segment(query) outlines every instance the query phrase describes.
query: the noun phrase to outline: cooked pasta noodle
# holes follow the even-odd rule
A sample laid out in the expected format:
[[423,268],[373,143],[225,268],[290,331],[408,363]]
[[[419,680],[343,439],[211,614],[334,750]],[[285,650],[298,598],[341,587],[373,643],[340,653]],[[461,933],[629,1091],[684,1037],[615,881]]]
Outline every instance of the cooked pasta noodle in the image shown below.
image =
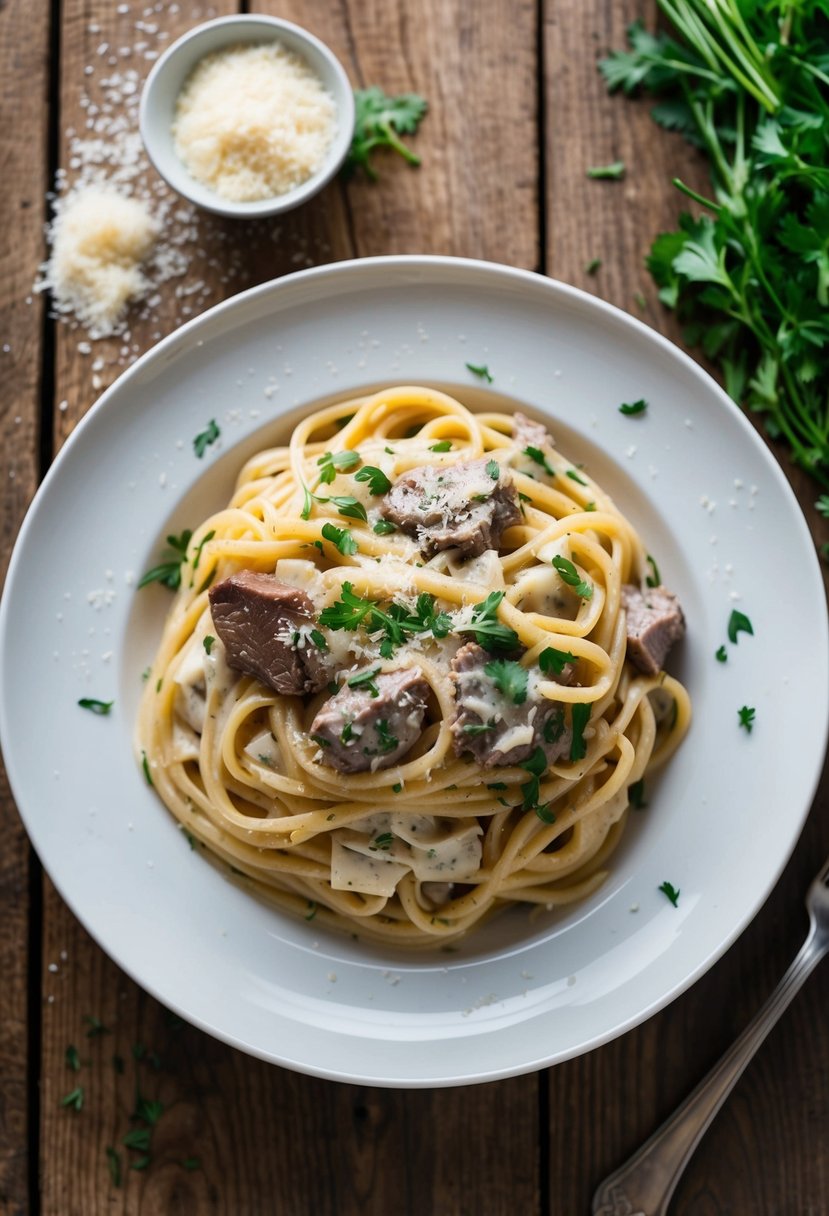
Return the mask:
[[[381,940],[426,945],[463,935],[494,912],[516,904],[551,908],[581,899],[599,886],[624,828],[632,788],[671,756],[689,726],[690,704],[684,687],[661,669],[645,675],[628,658],[624,587],[640,585],[648,574],[644,544],[607,494],[556,450],[543,428],[519,415],[471,411],[443,392],[419,387],[397,387],[312,412],[297,425],[287,446],[261,451],[243,466],[231,504],[202,523],[190,537],[181,579],[143,695],[137,727],[137,754],[154,789],[192,840],[229,865],[256,892],[308,919],[325,920]],[[254,630],[260,587],[265,587],[268,612],[286,612],[284,636],[264,640],[279,652],[276,676],[251,665],[249,633],[238,653],[230,629]],[[405,492],[414,497],[414,519],[406,517]],[[276,690],[295,678],[308,681],[287,692]],[[429,498],[441,519],[429,522]]]

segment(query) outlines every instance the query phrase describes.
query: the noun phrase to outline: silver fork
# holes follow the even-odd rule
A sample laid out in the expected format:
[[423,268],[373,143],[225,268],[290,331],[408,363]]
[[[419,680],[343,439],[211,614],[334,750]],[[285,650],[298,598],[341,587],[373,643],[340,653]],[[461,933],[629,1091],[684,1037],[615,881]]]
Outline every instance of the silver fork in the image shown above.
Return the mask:
[[815,967],[829,951],[829,864],[829,859],[810,885],[805,899],[811,925],[806,940],[791,965],[765,1003],[720,1060],[677,1109],[629,1160],[601,1183],[594,1195],[592,1209],[593,1216],[666,1216],[669,1202],[681,1175],[702,1137],[755,1053]]

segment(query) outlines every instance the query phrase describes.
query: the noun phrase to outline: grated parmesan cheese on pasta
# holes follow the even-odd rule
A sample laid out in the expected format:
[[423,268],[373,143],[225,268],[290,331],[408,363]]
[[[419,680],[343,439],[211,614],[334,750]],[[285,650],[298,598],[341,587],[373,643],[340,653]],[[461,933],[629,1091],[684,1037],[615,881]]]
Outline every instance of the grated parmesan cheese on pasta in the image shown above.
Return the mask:
[[146,205],[111,188],[93,186],[73,191],[66,197],[54,223],[52,250],[43,285],[51,290],[56,309],[61,313],[73,312],[94,338],[114,332],[129,302],[144,295],[149,284],[141,266],[152,252],[158,232],[158,226]]
[[173,130],[176,152],[194,178],[228,200],[244,203],[282,195],[302,184],[321,168],[336,131],[336,107],[333,99],[304,60],[275,41],[264,45],[237,46],[207,56],[197,65],[179,96]]

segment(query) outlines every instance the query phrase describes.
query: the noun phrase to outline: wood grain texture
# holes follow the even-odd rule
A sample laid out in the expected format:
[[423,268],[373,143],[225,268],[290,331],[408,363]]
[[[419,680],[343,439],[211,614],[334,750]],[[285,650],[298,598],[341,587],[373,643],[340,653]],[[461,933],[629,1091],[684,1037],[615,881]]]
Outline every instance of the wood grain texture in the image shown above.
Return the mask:
[[[4,218],[0,249],[0,512],[0,588],[4,581],[11,547],[39,479],[38,447],[42,358],[43,302],[31,292],[35,271],[43,255],[42,229],[47,161],[47,83],[50,6],[43,0],[11,0],[0,7],[0,111],[5,116],[0,150],[0,213]],[[0,859],[0,974],[4,978],[0,990],[0,1211],[12,1216],[29,1211],[29,1147],[27,1140],[31,1090],[36,1076],[29,1071],[29,1042],[29,891],[31,870],[36,867],[3,771],[0,765],[0,829],[3,841]]]
[[[264,1065],[179,1022],[121,972],[88,936],[47,883],[44,902],[39,1210],[46,1216],[225,1214],[229,1216],[470,1216],[546,1212],[569,1216],[588,1211],[593,1188],[667,1115],[745,1023],[787,965],[805,929],[801,892],[829,848],[827,817],[813,814],[779,885],[742,939],[697,985],[662,1013],[615,1043],[547,1073],[470,1089],[405,1092],[338,1085]],[[397,252],[433,252],[486,258],[544,270],[610,300],[676,338],[672,319],[658,304],[641,261],[655,232],[673,225],[681,203],[668,184],[674,172],[701,186],[705,171],[679,140],[653,127],[645,103],[607,98],[593,62],[597,54],[622,43],[625,22],[655,8],[651,0],[543,0],[541,31],[536,4],[454,0],[270,1],[257,7],[305,24],[340,54],[354,84],[423,92],[431,110],[415,140],[423,170],[385,158],[379,183],[335,181],[315,202],[277,222],[242,226],[182,210],[168,221],[187,255],[186,272],[161,287],[157,301],[131,316],[129,335],[98,341],[84,354],[83,333],[61,323],[56,334],[56,446],[124,366],[190,315],[248,285],[307,266],[348,257]],[[825,1128],[829,1114],[828,971],[814,975],[705,1138],[675,1197],[671,1215],[825,1213],[829,1166]],[[106,105],[107,78],[133,65],[142,77],[165,39],[235,4],[116,5],[105,0],[62,0],[61,11],[61,164],[70,162],[70,130],[84,131],[91,105]],[[0,867],[0,909],[7,917],[0,957],[11,979],[0,999],[0,1213],[37,1211],[39,1196],[28,1196],[25,1151],[25,847],[13,812]],[[35,484],[39,327],[20,303],[39,257],[39,225],[28,225],[24,246],[10,254],[0,302],[11,310],[18,361],[6,376],[0,437],[22,471],[2,490],[2,540],[7,541]],[[8,0],[0,13],[6,71],[1,87],[4,112],[26,110],[28,126],[1,153],[25,173],[0,174],[0,200],[13,209],[25,183],[40,178],[32,206],[42,207],[45,124],[46,3]],[[620,157],[630,166],[623,183],[587,182],[586,167]],[[142,1129],[150,1133],[152,1160],[141,1170],[143,1153],[124,1144],[124,1137]],[[157,208],[165,205],[164,190],[150,170],[137,183]],[[135,1117],[137,1096],[162,1104],[156,1124]],[[818,541],[829,540],[829,523],[810,510],[808,519]],[[539,126],[539,33],[545,74],[543,123]],[[76,1085],[84,1087],[82,1111],[60,1105]],[[799,500],[808,508],[815,489],[796,477]],[[119,1164],[120,1186],[110,1174],[106,1149]],[[584,268],[596,256],[603,264],[594,278]],[[78,1052],[78,1072],[66,1060],[69,1045]],[[826,777],[815,807],[829,797]]]
[[[608,96],[595,64],[600,56],[625,43],[625,27],[636,17],[654,23],[656,5],[642,0],[547,0],[544,27],[546,70],[547,272],[605,298],[682,344],[674,317],[660,305],[643,261],[655,233],[672,228],[687,205],[669,183],[677,175],[698,190],[708,186],[704,163],[681,139],[658,128],[650,118],[648,100]],[[825,814],[829,785],[826,772],[811,816],[790,864],[762,911],[727,955],[686,994],[648,1022],[611,1044],[549,1072],[550,1160],[567,1162],[552,1180],[547,1210],[558,1215],[587,1211],[595,1185],[625,1160],[688,1093],[740,1031],[785,970],[806,932],[803,893],[829,850],[829,827]],[[829,1139],[814,1132],[829,1119],[829,1022],[824,1015],[829,992],[829,969],[814,975],[722,1111],[692,1161],[671,1205],[671,1215],[825,1213]],[[827,525],[811,507],[817,490],[778,450],[818,541],[827,540]],[[587,167],[620,159],[628,170],[622,182],[587,180]],[[596,275],[588,275],[585,268],[594,257],[603,261]],[[647,300],[643,308],[634,297],[641,292]]]
[[[483,1210],[495,1216],[539,1208],[538,1077],[531,1076],[472,1090],[399,1092],[356,1088],[303,1077],[257,1062],[170,1018],[98,949],[47,883],[44,918],[41,1211],[50,1216],[176,1213],[286,1213],[470,1216]],[[381,181],[336,181],[312,204],[273,223],[244,226],[197,216],[185,246],[192,261],[179,286],[203,283],[192,295],[176,295],[176,281],[163,286],[158,303],[132,317],[129,336],[97,341],[85,355],[83,334],[61,323],[57,335],[57,442],[62,441],[98,394],[134,356],[182,321],[182,299],[200,309],[247,285],[317,263],[353,256],[395,252],[435,252],[484,257],[532,267],[538,263],[536,84],[536,17],[533,5],[520,6],[505,32],[494,0],[473,8],[433,0],[419,7],[417,21],[406,3],[364,5],[293,1],[264,8],[309,27],[340,53],[355,84],[381,83],[388,91],[419,90],[433,107],[415,140],[428,171],[416,172],[394,157],[380,162]],[[137,8],[123,14],[101,0],[64,0],[62,71],[62,164],[72,155],[66,131],[89,120],[85,96],[100,105],[113,64],[99,65],[98,49],[135,43]],[[152,1132],[152,1164],[138,1171],[142,1154],[123,1145],[123,1137],[145,1125],[134,1119],[136,1087],[165,1108]],[[182,4],[177,14],[139,18],[174,35],[208,14]],[[135,185],[155,202],[164,196],[150,171]],[[494,175],[481,140],[499,148],[505,171]],[[85,1090],[81,1112],[60,1105],[77,1084]],[[499,1129],[499,1153],[481,1153],[495,1124]],[[82,1065],[77,1073],[66,1065],[66,1048],[75,1046]],[[109,1175],[115,1153],[120,1165],[120,1186]],[[87,1038],[97,1018],[108,1031]],[[147,1048],[139,1061],[132,1056],[135,1044]]]

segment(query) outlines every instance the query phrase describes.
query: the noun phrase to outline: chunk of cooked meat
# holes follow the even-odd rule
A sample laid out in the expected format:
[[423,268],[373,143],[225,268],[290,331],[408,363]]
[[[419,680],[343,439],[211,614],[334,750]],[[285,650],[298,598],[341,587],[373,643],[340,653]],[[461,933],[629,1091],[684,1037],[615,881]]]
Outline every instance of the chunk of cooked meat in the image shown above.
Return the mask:
[[627,584],[622,587],[622,604],[626,612],[627,646],[627,656],[634,665],[646,675],[656,675],[663,668],[666,657],[672,646],[685,635],[685,619],[677,597],[662,585],[644,591],[633,585]]
[[477,643],[470,642],[460,648],[452,661],[452,679],[455,686],[456,714],[451,725],[455,754],[470,752],[483,767],[518,765],[531,757],[537,747],[543,748],[549,764],[553,764],[570,750],[571,736],[562,704],[541,696],[533,691],[531,681],[526,699],[519,705],[499,690],[494,681],[484,670],[493,657]]
[[254,676],[279,694],[297,695],[320,690],[328,678],[323,652],[310,637],[314,616],[313,602],[302,590],[281,582],[272,575],[244,569],[210,588],[209,599],[214,628],[225,648],[228,663],[231,668]]
[[378,673],[369,679],[370,668],[353,674],[349,679],[364,677],[366,681],[354,686],[348,682],[322,706],[311,724],[311,735],[321,746],[323,762],[342,772],[351,773],[390,767],[407,753],[420,736],[430,687],[417,667]]
[[422,466],[404,473],[386,495],[382,508],[383,515],[417,540],[423,556],[430,557],[442,550],[457,547],[464,556],[477,556],[489,549],[498,549],[503,532],[521,519],[515,487],[510,476],[492,456],[447,466]]
[[528,447],[542,448],[554,446],[551,436],[543,425],[518,411],[514,415],[513,439],[522,452]]

